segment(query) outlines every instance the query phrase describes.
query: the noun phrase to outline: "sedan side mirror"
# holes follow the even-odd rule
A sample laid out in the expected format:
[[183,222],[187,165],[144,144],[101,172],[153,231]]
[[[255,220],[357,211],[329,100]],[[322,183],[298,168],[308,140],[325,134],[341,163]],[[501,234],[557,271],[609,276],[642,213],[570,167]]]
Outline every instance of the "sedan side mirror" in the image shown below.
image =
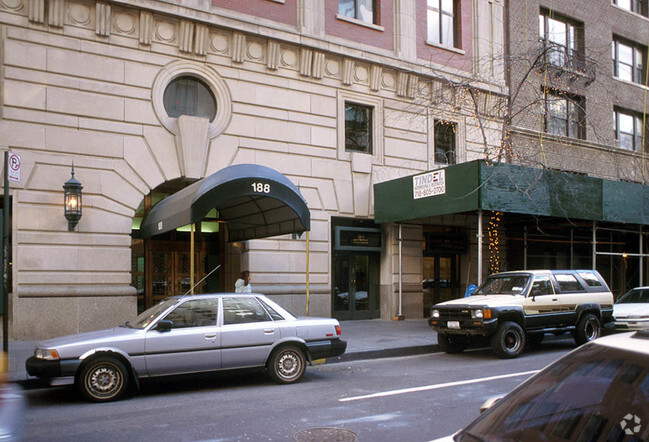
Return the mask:
[[169,320],[160,320],[157,324],[155,328],[155,330],[159,331],[160,332],[167,332],[171,330],[173,326],[173,321]]

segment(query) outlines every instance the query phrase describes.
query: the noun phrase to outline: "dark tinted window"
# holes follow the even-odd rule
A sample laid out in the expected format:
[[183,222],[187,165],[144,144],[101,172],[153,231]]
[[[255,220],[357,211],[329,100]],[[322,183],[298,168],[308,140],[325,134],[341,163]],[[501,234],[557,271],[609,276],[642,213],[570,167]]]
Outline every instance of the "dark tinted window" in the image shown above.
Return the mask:
[[[589,344],[549,367],[508,397],[499,402],[466,428],[456,439],[460,441],[493,440],[573,440],[577,441],[610,440],[643,440],[646,435],[646,423],[649,419],[649,407],[648,388],[649,380],[649,358],[642,354],[599,345]],[[646,345],[647,341],[639,340],[637,345]],[[637,421],[643,423],[638,430]]]
[[633,289],[621,297],[617,302],[618,304],[629,303],[649,303],[649,289]]

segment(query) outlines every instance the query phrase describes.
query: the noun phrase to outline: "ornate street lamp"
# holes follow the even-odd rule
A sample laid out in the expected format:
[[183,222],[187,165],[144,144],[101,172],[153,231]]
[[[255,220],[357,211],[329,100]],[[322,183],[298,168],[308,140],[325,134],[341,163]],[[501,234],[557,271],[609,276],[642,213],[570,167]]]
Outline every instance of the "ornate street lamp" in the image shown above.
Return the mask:
[[82,216],[82,189],[83,187],[79,181],[74,178],[74,164],[72,164],[71,177],[63,186],[64,192],[64,215],[68,222],[68,230],[72,232]]

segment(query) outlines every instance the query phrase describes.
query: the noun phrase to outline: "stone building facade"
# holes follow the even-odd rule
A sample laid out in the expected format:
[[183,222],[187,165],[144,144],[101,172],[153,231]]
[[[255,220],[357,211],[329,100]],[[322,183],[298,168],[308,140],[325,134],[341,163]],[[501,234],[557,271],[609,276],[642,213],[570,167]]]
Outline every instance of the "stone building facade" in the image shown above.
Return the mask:
[[[235,164],[261,164],[280,172],[296,185],[310,208],[311,229],[308,235],[289,235],[231,243],[217,215],[200,228],[198,277],[221,264],[208,289],[229,292],[240,269],[252,270],[254,290],[267,294],[298,314],[308,313],[345,319],[395,316],[422,317],[424,310],[425,249],[421,242],[442,243],[462,231],[461,250],[444,255],[446,269],[453,267],[456,293],[464,289],[457,283],[476,279],[475,237],[466,228],[475,224],[474,214],[457,214],[401,225],[374,225],[373,184],[453,164],[482,158],[499,149],[502,119],[496,109],[506,93],[503,67],[483,61],[500,57],[503,49],[503,2],[499,0],[456,0],[451,11],[414,0],[355,2],[328,0],[180,0],[100,1],[78,0],[0,0],[0,148],[21,155],[22,181],[11,184],[11,301],[9,313],[12,339],[34,339],[110,326],[133,317],[158,296],[182,293],[187,285],[186,261],[189,251],[185,230],[160,239],[139,237],[141,219],[160,198]],[[170,112],[178,103],[164,101],[170,86],[179,77],[203,85],[214,100],[213,114],[206,116]],[[70,177],[71,165],[83,187],[83,215],[75,230],[69,232],[62,205],[62,184]],[[372,116],[364,137],[372,139],[369,151],[348,149],[346,132],[348,110],[363,109]],[[348,5],[373,5],[372,11],[349,12]]]

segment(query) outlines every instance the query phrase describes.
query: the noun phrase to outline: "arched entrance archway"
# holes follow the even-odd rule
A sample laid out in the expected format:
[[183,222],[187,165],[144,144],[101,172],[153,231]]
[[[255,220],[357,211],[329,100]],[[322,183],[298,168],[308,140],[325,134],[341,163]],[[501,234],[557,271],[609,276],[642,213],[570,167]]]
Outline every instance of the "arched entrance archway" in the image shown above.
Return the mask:
[[[144,198],[135,215],[132,233],[132,285],[137,288],[138,300],[138,313],[169,296],[185,294],[191,288],[190,257],[190,243],[191,237],[190,226],[183,226],[149,238],[144,238],[141,229],[142,220],[156,204],[186,187],[187,183],[181,180],[174,180],[159,186]],[[207,214],[204,219],[195,224],[194,253],[196,281],[199,281],[219,265],[223,263],[225,238],[225,233],[218,218],[218,212],[214,209]],[[223,275],[218,269],[196,287],[195,293],[207,293],[223,291]]]
[[[177,190],[186,183],[176,182],[177,192],[170,192],[167,197],[153,193],[145,199],[142,219],[134,236],[133,257],[141,246],[143,259],[134,263],[133,279],[144,307],[151,305],[161,298],[174,294],[183,294],[192,287],[192,279],[198,281],[223,260],[225,243],[229,241],[242,241],[310,230],[310,213],[305,201],[298,189],[287,177],[268,167],[251,164],[241,164],[225,168],[203,179]],[[195,292],[219,291],[223,289],[222,278],[218,276],[206,279]],[[198,238],[187,238],[182,234],[195,225]],[[190,250],[191,244],[201,241],[193,256]],[[209,225],[216,227],[215,231],[203,228]],[[199,238],[211,238],[207,242]],[[135,242],[141,238],[141,245]],[[192,276],[191,268],[195,269]]]

